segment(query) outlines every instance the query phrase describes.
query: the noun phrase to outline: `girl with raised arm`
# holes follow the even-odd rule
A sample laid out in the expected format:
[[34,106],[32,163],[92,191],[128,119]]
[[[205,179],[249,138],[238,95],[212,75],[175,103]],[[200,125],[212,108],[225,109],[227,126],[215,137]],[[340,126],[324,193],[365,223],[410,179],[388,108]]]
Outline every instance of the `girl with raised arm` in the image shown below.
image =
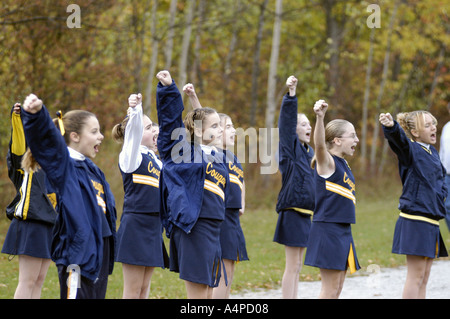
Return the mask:
[[[221,225],[220,238],[222,257],[224,264],[223,272],[218,287],[214,288],[213,295],[213,299],[226,299],[230,297],[231,286],[235,270],[236,262],[249,260],[246,247],[245,237],[240,222],[240,216],[244,213],[245,207],[245,188],[243,167],[236,156],[233,152],[233,148],[235,143],[235,135],[236,131],[230,117],[226,114],[220,113],[219,115],[223,132],[222,139],[223,143],[219,150],[223,152],[225,163],[227,167],[230,179],[230,189],[226,201],[226,206],[225,219]],[[190,83],[184,86],[183,90],[188,96],[191,104],[194,109],[202,108],[193,85]]]
[[426,298],[426,287],[434,258],[449,256],[439,229],[439,220],[446,217],[445,200],[448,191],[445,182],[446,171],[441,162],[438,152],[433,146],[437,139],[437,120],[432,114],[426,111],[415,111],[397,114],[397,121],[394,121],[391,114],[381,113],[379,119],[383,127],[384,134],[391,148],[398,157],[400,175],[403,187],[399,202],[400,214],[395,227],[392,251],[393,253],[406,255],[407,269],[407,275],[402,298]]
[[296,95],[296,90],[298,79],[291,75],[286,82],[289,91],[283,98],[280,112],[279,123],[280,140],[279,145],[279,166],[282,178],[282,186],[278,196],[276,208],[278,219],[274,236],[274,241],[285,246],[285,269],[282,280],[282,294],[284,299],[297,299],[299,275],[302,268],[304,252],[307,246],[311,223],[311,219],[314,213],[315,199],[315,188],[314,171],[311,167],[311,161],[314,155],[313,148],[309,144],[312,130],[308,119],[304,113],[298,113],[298,103]]
[[129,105],[126,118],[120,123],[113,127],[113,137],[117,142],[124,143],[119,158],[119,168],[123,178],[124,198],[123,212],[117,235],[118,249],[116,261],[122,263],[124,283],[123,299],[147,299],[149,295],[151,280],[155,267],[164,267],[168,258],[163,241],[161,223],[159,215],[160,205],[159,177],[162,164],[155,154],[155,129],[149,117],[143,114],[141,94],[131,94],[128,100]]
[[312,161],[312,165],[315,169],[316,193],[315,210],[304,264],[320,268],[322,284],[319,298],[338,299],[343,287],[347,268],[352,273],[360,268],[357,258],[350,225],[355,223],[355,207],[356,203],[355,190],[355,181],[351,170],[344,157],[353,155],[357,144],[359,141],[353,125],[345,120],[332,120],[325,128],[324,119],[328,106],[322,99],[314,104],[314,111],[317,119],[314,132],[315,156]]
[[104,137],[101,133],[99,123],[95,115],[90,112],[81,110],[70,111],[56,120],[56,127],[42,101],[32,93],[24,100],[22,117],[26,140],[36,161],[45,172],[51,185],[56,191],[58,213],[55,226],[52,247],[52,259],[57,266],[60,284],[60,295],[62,299],[101,299],[105,298],[109,274],[113,271],[114,262],[116,218],[115,200],[103,173],[92,161],[96,156]]
[[160,131],[158,138],[158,149],[163,165],[160,180],[162,196],[162,209],[161,214],[162,222],[170,239],[170,269],[179,273],[181,279],[185,281],[188,298],[212,298],[212,288],[218,285],[221,275],[222,263],[220,241],[220,225],[224,219],[229,182],[228,171],[224,163],[222,152],[216,151],[222,144],[222,130],[219,116],[215,110],[208,108],[201,108],[188,112],[183,124],[182,113],[184,108],[180,92],[168,71],[162,71],[157,74],[159,82],[157,88],[157,106]]

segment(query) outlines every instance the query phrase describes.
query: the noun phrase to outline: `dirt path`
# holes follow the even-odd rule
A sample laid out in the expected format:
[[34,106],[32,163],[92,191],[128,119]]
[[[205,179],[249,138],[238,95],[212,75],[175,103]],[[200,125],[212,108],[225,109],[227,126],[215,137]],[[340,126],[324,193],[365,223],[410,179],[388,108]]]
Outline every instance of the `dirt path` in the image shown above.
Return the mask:
[[[371,271],[352,276],[346,278],[340,299],[401,299],[403,287],[406,276],[406,267],[392,268],[379,268],[375,266],[368,267]],[[446,260],[434,262],[432,268],[427,288],[427,299],[450,299],[450,261]],[[247,292],[240,294],[232,295],[231,299],[277,299],[281,298],[281,288],[274,290],[262,290]],[[316,299],[319,294],[321,286],[320,280],[313,282],[300,282],[298,299]]]

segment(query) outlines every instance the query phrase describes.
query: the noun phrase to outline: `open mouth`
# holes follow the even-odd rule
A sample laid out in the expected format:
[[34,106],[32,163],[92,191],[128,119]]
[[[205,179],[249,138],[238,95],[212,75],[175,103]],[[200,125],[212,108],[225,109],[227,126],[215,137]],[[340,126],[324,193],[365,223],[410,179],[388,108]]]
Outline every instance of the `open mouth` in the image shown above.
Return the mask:
[[99,151],[100,144],[98,144],[94,146],[94,149],[97,154]]

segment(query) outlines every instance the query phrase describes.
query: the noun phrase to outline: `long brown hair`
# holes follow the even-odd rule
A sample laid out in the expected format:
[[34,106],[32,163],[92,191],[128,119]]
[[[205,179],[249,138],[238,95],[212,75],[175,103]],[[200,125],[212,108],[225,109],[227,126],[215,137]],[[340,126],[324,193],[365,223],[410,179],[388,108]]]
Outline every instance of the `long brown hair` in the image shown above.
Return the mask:
[[[80,134],[88,118],[92,117],[96,118],[95,114],[85,110],[74,110],[72,111],[66,112],[62,118],[62,122],[64,127],[65,134],[63,135],[66,143],[68,146],[70,143],[70,134],[73,132]],[[53,121],[58,129],[62,132],[63,131],[60,126],[60,122],[57,117]]]
[[190,142],[193,143],[195,140],[195,129],[198,128],[199,123],[197,122],[201,121],[201,123],[202,127],[204,123],[203,123],[207,116],[211,114],[216,113],[216,110],[213,109],[208,107],[201,107],[203,108],[199,108],[189,111],[186,115],[184,120],[184,124],[187,132],[188,138],[190,138]]

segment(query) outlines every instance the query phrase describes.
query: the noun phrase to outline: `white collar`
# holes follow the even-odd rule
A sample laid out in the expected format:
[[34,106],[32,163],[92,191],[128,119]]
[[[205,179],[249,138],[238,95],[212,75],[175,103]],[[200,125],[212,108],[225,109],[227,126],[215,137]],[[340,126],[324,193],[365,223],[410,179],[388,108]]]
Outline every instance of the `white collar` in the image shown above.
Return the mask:
[[70,147],[68,147],[69,153],[71,158],[76,159],[74,160],[79,160],[83,161],[87,158],[84,155],[74,149]]
[[430,148],[430,144],[423,143],[421,142],[416,142],[426,148],[428,151]]
[[216,147],[207,145],[200,144],[201,148],[207,155],[211,155],[212,151],[217,152],[217,151]]

